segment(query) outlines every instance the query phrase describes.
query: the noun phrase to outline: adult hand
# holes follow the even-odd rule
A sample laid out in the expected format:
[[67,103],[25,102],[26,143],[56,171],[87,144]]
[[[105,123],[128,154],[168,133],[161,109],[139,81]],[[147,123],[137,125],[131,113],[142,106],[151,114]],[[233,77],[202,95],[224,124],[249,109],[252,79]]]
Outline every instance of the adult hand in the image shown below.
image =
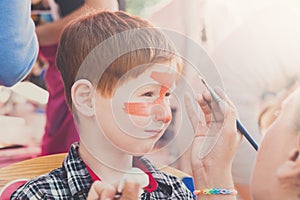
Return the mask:
[[215,187],[226,187],[230,188],[233,187],[233,182],[231,176],[231,165],[236,151],[241,139],[241,135],[237,132],[236,125],[237,112],[234,106],[225,94],[220,90],[216,90],[219,96],[223,100],[220,102],[215,102],[208,91],[204,92],[202,95],[198,95],[196,99],[204,115],[205,123],[204,123],[199,119],[195,121],[195,116],[198,116],[196,112],[192,107],[189,99],[186,100],[186,106],[189,117],[193,125],[195,131],[195,135],[192,147],[191,163],[196,187],[206,188]]
[[118,192],[117,191],[117,186],[115,185],[106,184],[99,181],[95,181],[92,185],[92,186],[89,192],[87,200],[117,200],[115,199],[124,200],[135,200],[139,199],[139,192],[140,186],[139,184],[126,181],[120,196]]

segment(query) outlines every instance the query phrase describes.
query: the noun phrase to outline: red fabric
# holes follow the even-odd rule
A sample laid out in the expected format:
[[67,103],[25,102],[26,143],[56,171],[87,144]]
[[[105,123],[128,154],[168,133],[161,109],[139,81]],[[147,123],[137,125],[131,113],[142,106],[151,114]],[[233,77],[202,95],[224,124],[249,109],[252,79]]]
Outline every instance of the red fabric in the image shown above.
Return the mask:
[[56,59],[57,45],[53,45],[49,46],[40,46],[40,54],[44,59],[48,61],[49,66],[46,72],[45,79],[46,84],[49,94],[49,98],[46,109],[46,123],[45,132],[42,139],[42,155],[47,155],[51,154],[68,152],[70,147],[73,142],[79,141],[79,136],[76,129],[72,114],[66,102],[64,90],[64,85],[60,74],[56,66]]
[[11,182],[6,185],[5,185],[0,194],[0,200],[10,200],[10,197],[13,193],[15,191],[22,185],[28,181],[26,180],[19,180]]
[[101,181],[101,179],[91,170],[89,166],[85,163],[87,169],[93,181],[97,181],[97,180]]
[[147,168],[138,158],[134,158],[134,166],[139,168],[147,174],[149,179],[149,185],[143,188],[143,189],[149,193],[153,192],[157,189],[158,185],[158,184],[152,175]]

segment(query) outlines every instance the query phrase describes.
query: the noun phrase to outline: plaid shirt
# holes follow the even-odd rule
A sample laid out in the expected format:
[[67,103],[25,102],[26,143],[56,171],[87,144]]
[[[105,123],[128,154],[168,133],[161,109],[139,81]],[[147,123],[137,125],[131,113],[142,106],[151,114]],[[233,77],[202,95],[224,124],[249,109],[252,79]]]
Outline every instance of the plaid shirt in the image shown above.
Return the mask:
[[[86,199],[90,188],[93,182],[92,178],[89,173],[86,166],[80,157],[78,151],[79,143],[74,143],[71,148],[67,157],[63,162],[62,167],[54,170],[47,174],[38,177],[27,182],[11,195],[11,199],[24,200],[31,199],[29,200],[56,199],[66,200],[77,199]],[[158,185],[157,189],[153,192],[149,193],[146,190],[139,198],[143,200],[176,199],[184,200],[189,199],[193,199],[193,195],[178,178],[160,171],[154,166],[152,165],[150,161],[143,157],[138,158],[151,173]]]

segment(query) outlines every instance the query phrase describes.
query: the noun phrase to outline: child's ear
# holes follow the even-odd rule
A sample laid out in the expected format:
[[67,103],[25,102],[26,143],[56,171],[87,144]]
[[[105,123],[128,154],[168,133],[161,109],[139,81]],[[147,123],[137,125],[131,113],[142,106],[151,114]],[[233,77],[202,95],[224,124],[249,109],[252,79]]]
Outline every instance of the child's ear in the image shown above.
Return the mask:
[[94,93],[94,88],[91,82],[85,79],[79,79],[81,80],[77,80],[73,85],[71,89],[71,94],[73,106],[75,107],[78,112],[85,116],[90,117],[94,115],[93,101]]

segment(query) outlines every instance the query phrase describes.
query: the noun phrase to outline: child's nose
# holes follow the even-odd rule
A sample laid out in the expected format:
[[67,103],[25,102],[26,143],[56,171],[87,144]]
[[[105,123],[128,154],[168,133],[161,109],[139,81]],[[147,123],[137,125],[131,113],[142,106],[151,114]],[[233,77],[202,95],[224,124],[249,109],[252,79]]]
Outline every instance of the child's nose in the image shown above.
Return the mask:
[[170,106],[160,104],[156,104],[151,107],[151,116],[153,116],[153,120],[156,121],[161,121],[165,123],[167,123],[171,121],[172,117]]

